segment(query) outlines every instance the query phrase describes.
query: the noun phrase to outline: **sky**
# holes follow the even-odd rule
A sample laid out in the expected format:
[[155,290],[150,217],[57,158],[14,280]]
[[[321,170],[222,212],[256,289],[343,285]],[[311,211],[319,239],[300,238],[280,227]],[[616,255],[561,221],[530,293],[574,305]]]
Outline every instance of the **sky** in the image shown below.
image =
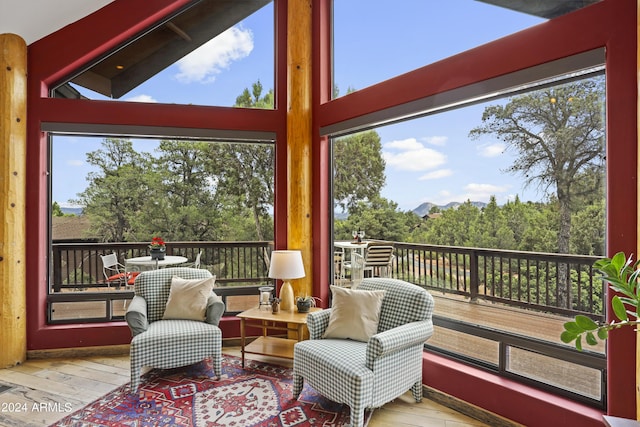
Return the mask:
[[[341,95],[350,88],[360,89],[540,23],[543,19],[472,0],[403,0],[396,2],[377,0],[334,0],[334,78]],[[544,195],[532,188],[524,189],[521,177],[504,172],[515,158],[500,142],[487,138],[477,141],[468,139],[468,132],[480,123],[485,104],[378,128],[386,166],[386,183],[381,195],[397,203],[400,210],[411,210],[426,202],[442,205],[466,200],[487,202],[492,194],[501,205],[517,195],[524,201],[543,201]],[[265,92],[273,87],[273,6],[268,5],[124,96],[121,101],[176,103],[231,106],[244,90],[260,79]],[[62,206],[66,206],[88,185],[84,177],[92,170],[86,162],[86,152],[97,150],[102,139],[55,136],[53,142],[53,197]],[[136,141],[134,148],[152,152],[156,142]],[[77,88],[92,99],[108,99],[82,88]]]

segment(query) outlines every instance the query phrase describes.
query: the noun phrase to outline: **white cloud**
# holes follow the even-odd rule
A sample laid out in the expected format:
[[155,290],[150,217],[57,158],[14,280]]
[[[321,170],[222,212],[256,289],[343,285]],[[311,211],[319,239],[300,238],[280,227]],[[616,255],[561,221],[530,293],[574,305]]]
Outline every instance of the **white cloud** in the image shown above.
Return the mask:
[[442,146],[446,145],[447,141],[448,141],[448,137],[444,136],[429,136],[431,137],[427,137],[423,138],[424,141],[431,145]]
[[418,150],[424,148],[424,146],[414,138],[408,138],[408,139],[392,141],[384,144],[384,147],[391,149],[404,150]]
[[469,196],[467,198],[473,201],[479,200],[482,201],[487,201],[491,195],[496,195],[501,194],[509,190],[509,186],[501,186],[489,184],[483,184],[471,183],[465,186],[465,190]]
[[180,71],[176,76],[179,82],[186,83],[196,82],[205,83],[209,83],[214,81],[217,74],[230,67],[231,63],[246,57],[250,54],[254,47],[253,40],[253,33],[249,30],[236,27],[232,27],[225,31],[215,38],[205,44],[176,63]]
[[468,200],[476,202],[476,201],[488,203],[491,196],[495,196],[498,200],[504,197],[503,193],[507,192],[510,186],[501,186],[490,184],[469,183],[464,188],[462,193],[455,194],[447,190],[441,190],[438,194],[435,200],[429,200],[433,203],[440,205],[446,205],[447,203],[454,202],[464,203]]
[[435,168],[445,163],[447,159],[445,155],[435,150],[426,147],[414,138],[394,141],[384,144],[384,147],[391,151],[383,151],[382,155],[387,165],[394,167],[400,170],[413,171],[421,171]]
[[142,94],[127,99],[127,101],[134,102],[156,103],[157,103],[157,100],[153,98],[153,97],[149,95]]
[[483,157],[495,157],[500,155],[504,153],[505,149],[505,145],[502,143],[495,143],[491,144],[487,144],[483,145],[478,148],[479,155]]
[[67,163],[67,165],[76,167],[78,166],[82,166],[84,165],[84,161],[80,160],[68,160]]
[[435,171],[434,171],[421,176],[418,180],[429,180],[438,179],[446,177],[453,175],[453,174],[452,170],[448,169],[440,169]]

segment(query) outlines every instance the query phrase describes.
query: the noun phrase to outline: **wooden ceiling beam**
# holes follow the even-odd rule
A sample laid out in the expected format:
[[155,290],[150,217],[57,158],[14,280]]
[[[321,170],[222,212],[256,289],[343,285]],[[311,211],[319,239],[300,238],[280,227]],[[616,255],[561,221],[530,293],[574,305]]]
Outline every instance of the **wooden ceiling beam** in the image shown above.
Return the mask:
[[170,21],[165,24],[165,25],[183,39],[188,42],[192,42],[192,38],[184,31],[175,24]]

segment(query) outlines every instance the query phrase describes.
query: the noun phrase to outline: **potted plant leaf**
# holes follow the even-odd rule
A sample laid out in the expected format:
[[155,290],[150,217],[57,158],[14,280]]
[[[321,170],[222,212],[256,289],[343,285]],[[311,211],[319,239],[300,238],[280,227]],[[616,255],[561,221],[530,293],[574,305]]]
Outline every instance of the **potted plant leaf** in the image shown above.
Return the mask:
[[296,303],[298,310],[299,313],[308,313],[311,307],[315,307],[316,305],[316,297],[310,296],[300,296],[296,298]]
[[638,286],[638,277],[640,273],[640,260],[633,262],[632,255],[627,258],[623,252],[618,252],[611,258],[604,258],[595,262],[594,267],[602,273],[601,278],[608,283],[611,289],[621,294],[613,297],[611,302],[614,315],[618,319],[607,323],[598,323],[584,315],[577,315],[574,320],[564,324],[564,330],[561,335],[561,340],[565,343],[575,342],[576,349],[582,350],[582,337],[588,345],[597,345],[599,340],[605,340],[608,336],[609,331],[626,326],[637,326],[639,317],[640,290]]

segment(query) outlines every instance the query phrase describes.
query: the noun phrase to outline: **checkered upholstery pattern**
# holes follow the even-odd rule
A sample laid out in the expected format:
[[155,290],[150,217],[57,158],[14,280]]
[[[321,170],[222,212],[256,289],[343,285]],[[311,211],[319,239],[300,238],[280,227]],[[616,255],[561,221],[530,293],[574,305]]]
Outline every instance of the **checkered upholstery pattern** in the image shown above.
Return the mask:
[[130,348],[131,366],[131,391],[136,392],[140,381],[140,371],[143,366],[164,369],[185,366],[202,360],[208,357],[212,357],[214,374],[219,377],[221,373],[222,332],[217,325],[191,320],[162,320],[165,306],[170,292],[171,280],[174,275],[186,279],[200,279],[212,277],[208,270],[179,267],[142,272],[135,280],[135,304],[131,304],[129,310],[138,310],[137,316],[145,316],[148,323],[146,329],[133,337]]
[[388,278],[370,278],[363,281],[358,290],[385,290],[377,333],[369,339],[368,343],[342,339],[321,339],[329,321],[330,309],[311,313],[306,317],[310,339],[296,344],[294,348],[294,396],[299,396],[305,381],[321,394],[334,401],[348,405],[351,410],[351,426],[363,427],[365,409],[379,407],[411,389],[416,402],[422,399],[422,360],[423,344],[433,333],[432,317],[434,306],[433,298],[427,291],[417,286],[400,280]]

